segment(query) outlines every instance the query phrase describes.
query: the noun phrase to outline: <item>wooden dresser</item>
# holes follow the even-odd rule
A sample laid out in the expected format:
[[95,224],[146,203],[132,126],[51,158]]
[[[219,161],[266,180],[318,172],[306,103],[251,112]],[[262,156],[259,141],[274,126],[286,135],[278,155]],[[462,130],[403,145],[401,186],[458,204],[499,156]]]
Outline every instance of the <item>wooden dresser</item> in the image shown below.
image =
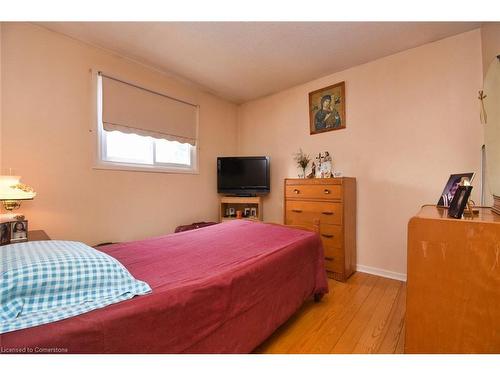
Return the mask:
[[447,210],[431,206],[424,206],[418,214],[409,221],[408,230],[408,263],[405,353],[500,353],[500,216],[493,214],[489,208],[481,208],[479,215],[473,218],[451,219],[447,217]]
[[284,224],[289,225],[300,225],[313,228],[313,223],[319,220],[320,232],[324,247],[326,268],[329,277],[343,282],[356,270],[356,182],[355,178],[344,177],[342,178],[316,179],[285,179],[284,194]]

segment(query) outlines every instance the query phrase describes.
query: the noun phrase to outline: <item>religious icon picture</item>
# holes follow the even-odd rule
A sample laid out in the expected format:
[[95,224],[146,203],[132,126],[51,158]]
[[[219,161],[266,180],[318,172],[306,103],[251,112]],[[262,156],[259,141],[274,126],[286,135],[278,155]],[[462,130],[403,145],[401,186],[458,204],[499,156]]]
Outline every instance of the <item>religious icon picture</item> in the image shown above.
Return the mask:
[[341,82],[334,85],[323,88],[309,93],[310,134],[316,134],[333,130],[337,130],[346,128],[345,108],[345,82]]

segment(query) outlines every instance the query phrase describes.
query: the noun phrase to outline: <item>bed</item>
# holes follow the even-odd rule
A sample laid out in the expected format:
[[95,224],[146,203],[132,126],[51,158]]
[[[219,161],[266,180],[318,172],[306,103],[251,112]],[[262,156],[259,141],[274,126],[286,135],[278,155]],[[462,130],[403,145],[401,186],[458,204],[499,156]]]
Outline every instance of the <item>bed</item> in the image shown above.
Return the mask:
[[266,339],[298,309],[305,300],[314,296],[318,299],[328,291],[321,241],[317,233],[282,226],[241,220],[236,220],[200,229],[143,240],[110,245],[98,248],[120,261],[135,278],[148,282],[153,292],[70,318],[30,328],[0,334],[0,346],[3,352],[81,353],[249,353]]

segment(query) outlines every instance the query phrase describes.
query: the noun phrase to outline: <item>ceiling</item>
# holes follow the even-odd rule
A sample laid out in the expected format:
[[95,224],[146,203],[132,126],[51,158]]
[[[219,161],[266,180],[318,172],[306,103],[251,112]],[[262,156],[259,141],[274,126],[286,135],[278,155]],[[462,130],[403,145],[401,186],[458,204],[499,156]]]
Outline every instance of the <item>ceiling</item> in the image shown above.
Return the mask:
[[188,80],[219,96],[236,103],[240,103],[268,95],[317,78],[360,64],[479,27],[480,23],[451,22],[147,22],[50,22],[39,24],[47,28],[107,49]]

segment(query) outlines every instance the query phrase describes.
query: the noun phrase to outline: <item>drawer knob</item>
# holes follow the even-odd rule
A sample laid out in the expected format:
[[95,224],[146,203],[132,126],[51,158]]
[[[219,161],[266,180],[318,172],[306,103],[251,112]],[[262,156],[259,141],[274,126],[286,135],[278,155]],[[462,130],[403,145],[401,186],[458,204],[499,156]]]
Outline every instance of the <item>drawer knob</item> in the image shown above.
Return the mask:
[[330,190],[328,189],[324,189],[324,194],[330,194]]
[[334,259],[334,257],[326,257],[325,255],[325,259],[331,261],[335,260]]
[[303,212],[301,211],[303,210],[296,209],[292,209],[292,212],[299,213]]
[[328,238],[332,238],[335,236],[331,234],[322,234],[323,237]]
[[334,215],[334,212],[330,211],[323,211],[322,214],[325,215]]
[[296,194],[299,194],[301,192],[297,189],[295,189],[292,191]]

